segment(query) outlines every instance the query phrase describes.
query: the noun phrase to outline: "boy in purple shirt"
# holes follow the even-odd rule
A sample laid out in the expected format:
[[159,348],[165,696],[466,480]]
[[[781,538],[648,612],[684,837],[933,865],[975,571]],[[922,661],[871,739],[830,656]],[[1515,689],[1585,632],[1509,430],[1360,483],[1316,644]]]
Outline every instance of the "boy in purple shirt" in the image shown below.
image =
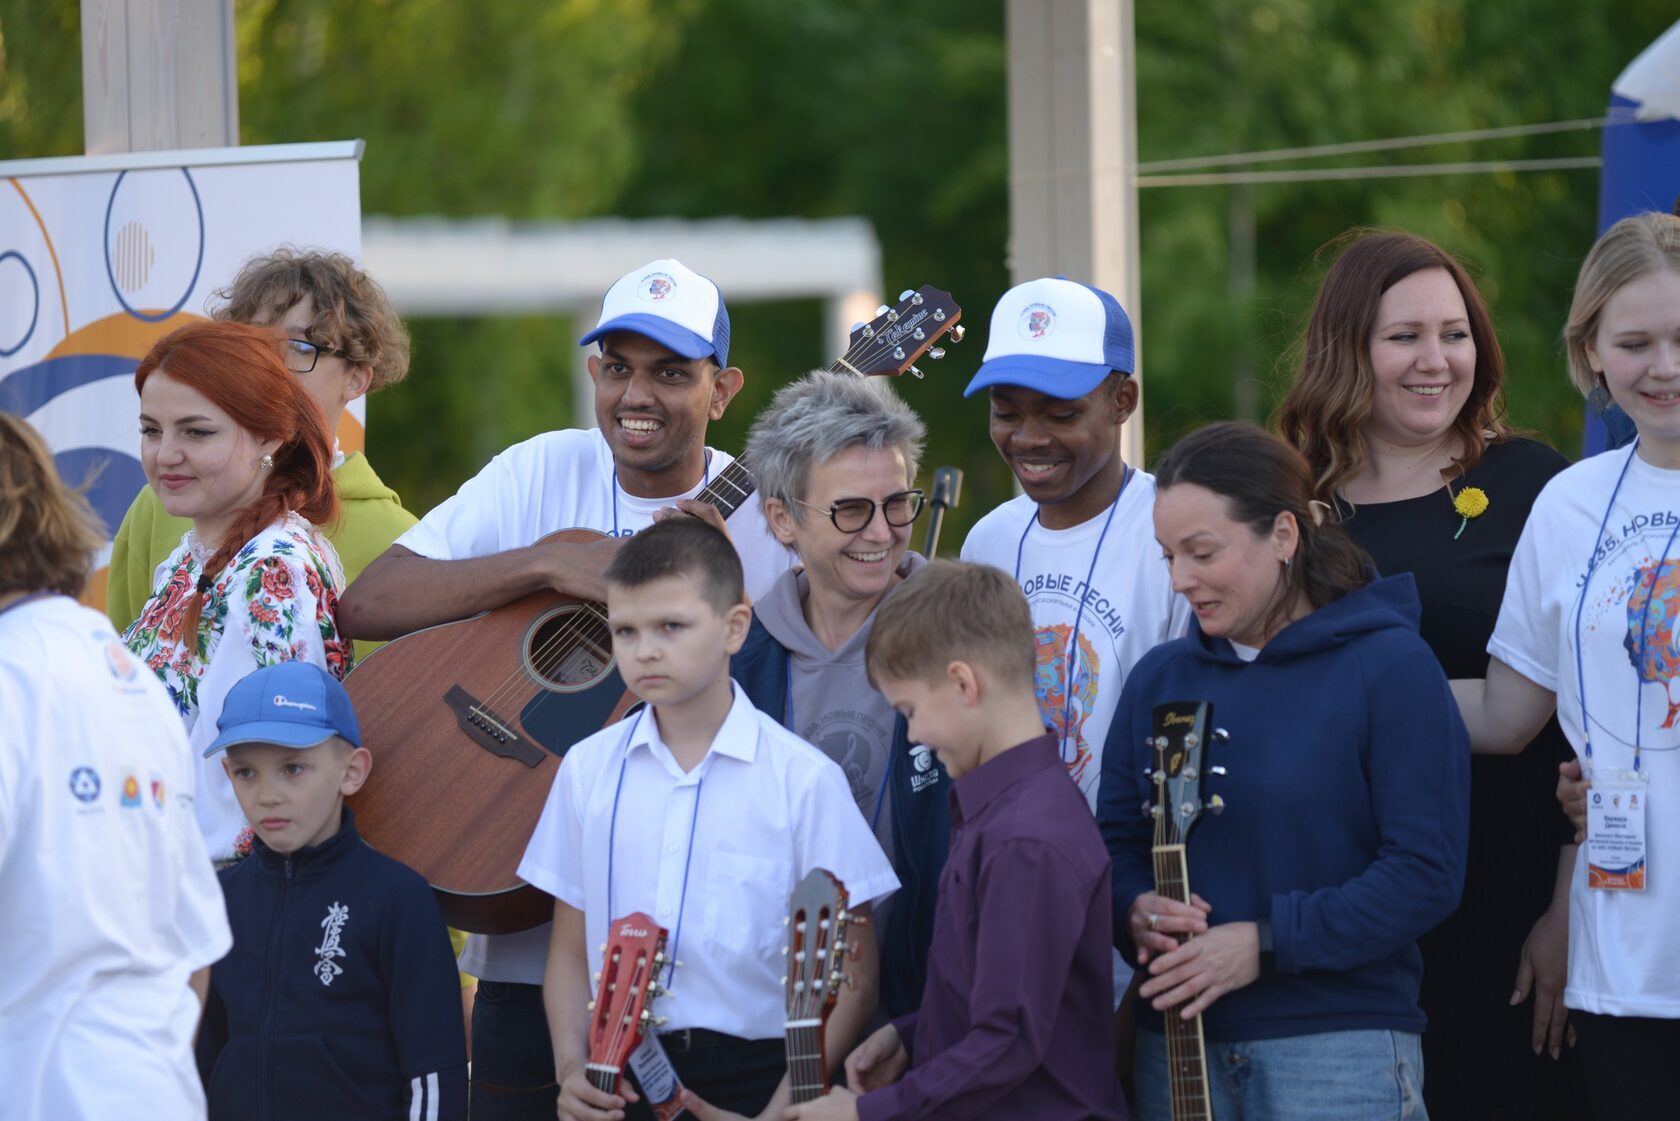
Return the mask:
[[1109,860],[1098,830],[1043,724],[1033,686],[1035,648],[1030,608],[1009,575],[989,566],[936,560],[886,595],[866,646],[871,680],[908,720],[911,741],[931,747],[952,776],[950,848],[939,887],[928,973],[920,1010],[879,1029],[855,1050],[844,1064],[850,1089],[834,1088],[825,1098],[789,1109],[789,1121],[975,1121],[1029,1117],[1039,1121],[1120,1121],[1128,1116],[1114,1072]]

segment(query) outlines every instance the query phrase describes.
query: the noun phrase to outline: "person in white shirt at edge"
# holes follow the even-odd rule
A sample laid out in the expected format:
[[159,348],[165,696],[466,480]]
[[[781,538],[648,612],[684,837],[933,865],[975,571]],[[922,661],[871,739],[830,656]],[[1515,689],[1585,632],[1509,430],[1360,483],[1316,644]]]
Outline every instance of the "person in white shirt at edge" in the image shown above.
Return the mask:
[[[559,1116],[589,1121],[647,1116],[636,1089],[613,1095],[592,1087],[585,1076],[591,973],[599,968],[609,922],[640,910],[668,931],[667,955],[686,966],[661,978],[662,1042],[685,1089],[681,1104],[701,1121],[749,1115],[778,1120],[789,1101],[784,1045],[783,922],[791,889],[813,869],[824,868],[847,886],[853,911],[867,920],[873,905],[898,887],[898,880],[857,806],[838,764],[758,710],[729,676],[729,658],[743,643],[750,623],[739,565],[724,535],[693,519],[666,520],[627,542],[604,574],[614,652],[629,687],[649,706],[577,744],[564,758],[518,874],[556,899],[543,992],[561,1085]],[[842,993],[825,1037],[827,1068],[835,1072],[875,1010],[877,979],[873,927],[867,921],[848,927],[846,940],[857,952],[847,966],[856,987]]]
[[[1109,293],[1063,278],[1042,278],[1009,289],[995,307],[982,366],[964,391],[967,397],[987,388],[991,401],[990,436],[1025,492],[980,518],[964,541],[960,558],[1011,572],[1031,606],[1037,649],[1035,690],[1046,725],[1055,736],[1070,774],[1094,813],[1106,737],[1127,673],[1155,645],[1187,634],[1190,612],[1187,602],[1172,591],[1169,570],[1153,531],[1154,478],[1121,458],[1120,428],[1137,406],[1133,333],[1127,313]],[[1130,966],[1115,952],[1115,1004],[1119,1007],[1133,976]]]
[[[625,538],[675,510],[716,519],[715,509],[694,499],[733,459],[704,445],[707,422],[721,418],[743,383],[742,371],[728,364],[729,319],[717,285],[674,260],[659,260],[625,274],[606,293],[599,322],[579,343],[600,343],[600,354],[588,358],[598,429],[550,431],[509,448],[402,536],[355,580],[339,602],[339,625],[352,638],[385,639],[501,606],[533,591],[548,588],[597,601],[605,597],[600,574]],[[473,1024],[473,1112],[475,1119],[552,1118],[556,1089],[539,988],[550,930],[546,924],[514,935],[470,937],[459,963],[482,981]],[[748,594],[761,595],[792,562],[791,553],[768,533],[756,494],[728,520],[729,531],[746,568]],[[613,539],[587,543],[539,542],[540,537],[574,527],[595,528]]]
[[[1520,752],[1555,710],[1597,797],[1623,821],[1588,821],[1586,842],[1571,876],[1567,1005],[1577,1038],[1595,1117],[1671,1116],[1678,1088],[1671,1057],[1680,1046],[1680,977],[1669,950],[1680,915],[1680,835],[1672,809],[1680,794],[1680,555],[1674,548],[1680,521],[1680,217],[1649,212],[1620,221],[1601,237],[1581,267],[1565,332],[1572,380],[1598,408],[1612,401],[1633,420],[1639,435],[1634,447],[1594,456],[1559,473],[1540,493],[1521,536],[1492,640],[1487,678],[1452,683],[1476,752]],[[1614,841],[1620,834],[1621,852],[1595,852],[1595,841]]]
[[219,888],[192,810],[196,773],[179,716],[156,678],[126,651],[104,617],[76,603],[104,534],[86,501],[58,478],[46,444],[20,419],[0,411],[0,943],[17,951],[0,978],[0,1119],[87,1121],[133,1117],[140,1102],[147,1117],[204,1118],[205,1100],[190,1050],[212,964],[229,950],[231,937]]

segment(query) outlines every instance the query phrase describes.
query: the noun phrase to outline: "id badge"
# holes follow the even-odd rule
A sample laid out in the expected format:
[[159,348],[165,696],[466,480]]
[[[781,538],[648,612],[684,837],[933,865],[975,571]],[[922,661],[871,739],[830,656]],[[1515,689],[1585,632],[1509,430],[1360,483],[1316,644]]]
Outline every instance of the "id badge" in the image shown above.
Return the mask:
[[680,1101],[682,1086],[657,1036],[650,1031],[629,1057],[629,1066],[644,1099],[651,1108],[657,1121],[672,1121],[684,1112]]
[[1588,861],[1588,887],[1599,890],[1644,891],[1647,879],[1646,813],[1648,808],[1649,784],[1639,772],[1622,771],[1593,781],[1588,797],[1586,850]]

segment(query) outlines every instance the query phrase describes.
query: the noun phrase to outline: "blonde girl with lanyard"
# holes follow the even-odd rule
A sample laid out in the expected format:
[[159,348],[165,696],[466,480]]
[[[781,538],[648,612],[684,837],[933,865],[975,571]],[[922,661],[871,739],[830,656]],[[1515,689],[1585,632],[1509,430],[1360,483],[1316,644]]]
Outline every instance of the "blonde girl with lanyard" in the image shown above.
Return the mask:
[[1638,428],[1634,446],[1587,459],[1556,476],[1537,499],[1514,558],[1485,679],[1453,683],[1475,751],[1519,752],[1554,710],[1592,783],[1587,830],[1571,879],[1569,976],[1564,998],[1576,1028],[1594,1116],[1658,1117],[1673,1114],[1677,1086],[1670,1062],[1680,1048],[1680,975],[1666,950],[1680,914],[1680,836],[1671,804],[1680,798],[1680,560],[1674,548],[1680,524],[1680,217],[1650,212],[1622,220],[1600,238],[1581,268],[1565,333],[1572,379],[1595,405],[1614,401]]

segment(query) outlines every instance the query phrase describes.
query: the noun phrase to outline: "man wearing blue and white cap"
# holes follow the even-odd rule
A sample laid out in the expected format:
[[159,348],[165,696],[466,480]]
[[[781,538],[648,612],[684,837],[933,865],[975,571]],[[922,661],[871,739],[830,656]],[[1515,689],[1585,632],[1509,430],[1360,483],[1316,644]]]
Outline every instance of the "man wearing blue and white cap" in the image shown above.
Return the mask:
[[993,311],[987,353],[965,396],[987,388],[992,401],[990,436],[1026,493],[983,516],[967,536],[961,556],[1012,572],[1032,606],[1038,650],[1037,691],[1042,715],[1057,739],[1072,776],[1094,810],[1104,741],[1126,674],[1147,650],[1188,630],[1189,606],[1171,590],[1170,573],[1153,534],[1154,478],[1122,461],[1119,429],[1137,406],[1133,335],[1127,314],[1109,293],[1064,278],[1025,282],[1006,292]]
[[219,735],[204,755],[228,752],[224,766],[255,836],[250,855],[219,873],[234,941],[230,953],[214,965],[196,1049],[211,1117],[431,1117],[464,1121],[467,1111],[466,1053],[453,954],[438,904],[423,877],[363,843],[343,799],[359,790],[372,767],[349,696],[334,677],[310,663],[289,661],[254,671],[230,689],[218,720]]
[[[705,445],[706,425],[722,416],[743,382],[742,371],[729,365],[729,318],[716,284],[673,259],[662,259],[625,273],[606,293],[598,322],[579,342],[600,347],[587,363],[595,388],[595,428],[547,432],[506,450],[405,534],[353,582],[339,602],[340,631],[358,638],[388,638],[504,605],[532,591],[546,588],[599,601],[605,595],[599,576],[621,542],[673,507],[705,516],[711,509],[692,501],[733,459]],[[476,1119],[553,1118],[557,1089],[541,987],[551,923],[513,935],[471,935],[459,965],[481,981],[473,1022],[473,1114]],[[742,560],[748,595],[757,598],[792,564],[792,554],[768,532],[756,493],[727,520],[728,531]],[[601,531],[612,540],[585,544],[536,542],[553,532],[577,526]]]

